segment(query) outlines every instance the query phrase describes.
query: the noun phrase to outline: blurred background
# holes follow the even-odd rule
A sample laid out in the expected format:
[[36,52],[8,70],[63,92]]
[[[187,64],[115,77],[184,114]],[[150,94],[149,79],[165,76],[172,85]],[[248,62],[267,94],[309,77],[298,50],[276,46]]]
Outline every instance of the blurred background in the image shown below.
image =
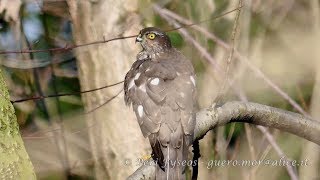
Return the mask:
[[[24,142],[39,179],[123,179],[132,173],[139,167],[135,161],[151,152],[147,140],[143,138],[131,109],[125,106],[123,101],[122,84],[86,93],[78,92],[99,88],[122,81],[140,49],[134,42],[134,38],[125,39],[73,48],[68,48],[77,45],[104,41],[112,38],[136,35],[142,27],[154,26],[167,30],[195,22],[203,22],[186,28],[168,32],[173,45],[192,61],[196,70],[199,102],[200,109],[210,106],[217,96],[222,95],[225,101],[246,100],[304,114],[309,114],[314,118],[320,120],[320,17],[319,0],[243,0],[239,19],[236,11],[218,18],[213,18],[240,6],[238,0],[188,0],[184,1],[174,0],[157,1],[153,0],[29,0],[0,0],[0,61],[12,101],[33,97],[66,93],[71,95],[18,102],[13,103]],[[267,159],[278,160],[282,157],[298,161],[308,159],[308,166],[287,167],[283,166],[231,166],[207,168],[205,164],[199,166],[199,179],[266,179],[283,180],[296,178],[310,180],[320,179],[320,154],[319,147],[294,135],[272,129],[263,128],[241,123],[234,123],[213,130],[200,142],[201,158],[204,162],[211,160],[252,160]],[[31,50],[52,49],[53,50],[27,53]],[[133,163],[126,165],[127,159]],[[8,51],[19,51],[14,53]]]

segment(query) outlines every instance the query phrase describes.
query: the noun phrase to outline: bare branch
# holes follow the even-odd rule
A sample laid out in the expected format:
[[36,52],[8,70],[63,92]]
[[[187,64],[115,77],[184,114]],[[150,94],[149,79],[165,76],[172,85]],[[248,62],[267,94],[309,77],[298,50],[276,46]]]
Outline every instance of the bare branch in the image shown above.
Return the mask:
[[[289,161],[291,161],[282,150],[276,142],[274,138],[270,132],[269,133],[268,129],[262,126],[257,126],[257,127],[266,137],[268,141],[272,146],[273,148],[279,156],[280,157],[285,159]],[[286,168],[289,175],[291,179],[292,180],[297,180],[299,179],[297,175],[294,170],[293,166],[289,165],[291,164],[286,164]]]
[[101,87],[89,90],[77,92],[65,93],[50,95],[45,95],[32,97],[24,99],[16,100],[12,100],[11,102],[12,104],[17,103],[33,100],[37,100],[41,99],[57,97],[67,96],[80,94],[87,93],[100,90],[111,87],[115,86],[119,84],[123,83],[123,81],[121,81],[110,85],[108,85]]
[[[254,124],[278,129],[282,131],[285,131],[306,139],[320,145],[320,126],[319,122],[299,114],[268,106],[255,103],[247,102],[241,102],[235,101],[233,102],[229,102],[220,107],[216,107],[214,103],[213,106],[203,110],[197,113],[196,123],[196,127],[194,133],[194,140],[198,139],[202,137],[209,131],[213,129],[218,126],[222,126],[232,122],[241,122]],[[137,179],[154,179],[154,173],[155,169],[154,166],[142,166],[131,176],[128,179],[132,180]]]
[[[282,97],[288,101],[297,111],[306,116],[309,116],[307,112],[305,112],[301,106],[286,93],[278,86],[268,77],[259,69],[249,61],[249,59],[241,54],[236,50],[234,52],[234,56],[238,59],[240,60],[248,66],[250,70],[252,70],[256,75],[262,79],[275,91]],[[218,45],[227,50],[231,49],[230,45],[229,45],[219,38],[210,32],[200,26],[194,25],[192,28],[202,33],[207,37],[212,40],[216,42]],[[172,18],[177,20],[184,24],[188,24],[193,22],[189,20],[182,17],[178,15],[173,12],[166,9],[162,9],[158,6],[154,4],[154,8],[158,13],[166,15],[170,19]]]
[[[63,52],[72,50],[77,48],[94,45],[99,44],[104,44],[109,42],[114,41],[132,38],[136,37],[138,35],[131,35],[129,36],[124,36],[116,37],[109,39],[105,39],[105,37],[104,36],[102,40],[81,44],[67,45],[64,47],[58,47],[46,49],[28,49],[14,50],[4,51],[0,51],[0,55],[3,54],[19,54],[30,53],[49,52]],[[209,18],[195,23],[191,23],[186,25],[180,26],[176,28],[167,30],[165,32],[175,31],[176,30],[189,27],[209,21],[222,17],[226,15],[234,12],[242,8],[242,6],[240,6],[236,8],[221,14],[220,15]]]
[[[291,161],[286,155],[277,143],[275,139],[272,134],[268,131],[268,129],[264,127],[259,125],[260,126],[256,126],[257,128],[258,129],[264,134],[268,141],[276,152],[280,158],[284,158],[288,161]],[[287,163],[286,165],[286,169],[291,179],[292,180],[298,180],[298,177],[295,171],[294,172],[294,167]],[[248,100],[246,96],[244,95],[239,98],[244,102],[248,102]],[[257,170],[258,166],[254,168],[253,171],[254,172]],[[251,152],[251,149],[250,150]]]
[[47,49],[31,49],[33,50],[25,49],[20,50],[4,51],[0,51],[0,54],[18,54],[31,53],[48,52],[61,52],[70,51],[70,50],[82,47],[87,46],[98,44],[102,44],[107,43],[113,41],[125,39],[132,38],[136,37],[138,35],[130,35],[132,36],[121,37],[117,37],[106,40],[103,40],[86,43],[77,45],[68,45],[64,47],[60,47]]
[[221,107],[212,107],[201,111],[197,113],[197,124],[195,130],[195,138],[198,138],[202,136],[208,131],[212,129],[216,126],[220,126],[232,122],[243,122],[269,127],[274,128],[291,133],[306,139],[320,145],[320,126],[319,122],[299,114],[260,104],[247,102],[229,102]]
[[[222,91],[218,94],[220,94],[225,91],[226,86],[229,81],[229,77],[231,62],[233,59],[235,48],[235,42],[236,34],[238,30],[237,30],[239,25],[239,21],[241,10],[240,8],[237,13],[235,18],[232,32],[230,41],[231,43],[231,49],[227,60],[227,64],[225,76],[225,80],[222,85],[220,91]],[[237,6],[241,7],[242,5],[242,0],[239,0],[239,5]]]
[[[160,9],[158,5],[154,5],[154,9],[165,19],[170,23],[177,27],[181,25],[174,20],[167,16],[170,16],[175,19],[180,19],[181,21],[181,17],[166,9]],[[257,128],[261,131],[266,135],[268,140],[276,151],[280,157],[283,157],[283,152],[280,147],[279,147],[271,134],[267,131],[263,131],[262,128]],[[182,29],[178,29],[186,38],[189,41],[203,54],[203,52],[206,52],[206,49],[201,46],[196,44],[198,42],[194,42],[193,38],[189,35],[187,31]],[[204,31],[211,35],[210,37],[219,44],[219,41],[222,45],[226,45],[225,49],[230,50],[231,47],[226,43],[216,37],[212,34],[198,26],[193,27],[195,28],[199,28]],[[290,165],[286,165],[286,168],[291,178],[291,179],[295,180],[297,179],[297,175],[295,173],[293,169]],[[246,102],[247,102],[247,99],[244,94],[240,93],[236,91],[240,99]],[[213,58],[209,53],[207,56],[203,56],[210,62],[211,62]],[[252,70],[257,73],[257,72],[262,72],[254,66],[252,64]],[[266,83],[271,82],[272,85],[272,82],[272,81],[267,78],[263,73],[262,79],[266,80],[270,80]],[[275,85],[270,87],[275,87],[278,93],[277,88],[280,89],[280,94],[281,96],[281,91],[285,94],[283,91],[274,84],[273,85]],[[235,88],[233,84],[234,83],[228,82],[233,89]],[[238,56],[240,55],[238,51],[235,48],[234,50]],[[215,69],[223,73],[219,67]],[[249,65],[251,65],[248,60],[246,60]],[[188,22],[182,22],[185,23],[190,23]],[[302,113],[307,114],[304,112],[300,112]],[[184,21],[188,21],[190,20],[186,20]],[[210,63],[213,65],[215,64]],[[259,73],[257,74],[260,75]]]

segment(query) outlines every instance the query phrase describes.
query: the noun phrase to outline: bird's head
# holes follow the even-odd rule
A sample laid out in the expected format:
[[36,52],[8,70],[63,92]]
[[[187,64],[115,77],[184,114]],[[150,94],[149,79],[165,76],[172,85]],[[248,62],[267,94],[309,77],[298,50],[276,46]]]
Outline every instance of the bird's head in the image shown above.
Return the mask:
[[136,42],[139,42],[144,50],[149,52],[152,53],[158,53],[162,52],[171,48],[171,42],[168,36],[164,32],[157,28],[153,27],[148,27],[141,30],[137,38],[136,37]]

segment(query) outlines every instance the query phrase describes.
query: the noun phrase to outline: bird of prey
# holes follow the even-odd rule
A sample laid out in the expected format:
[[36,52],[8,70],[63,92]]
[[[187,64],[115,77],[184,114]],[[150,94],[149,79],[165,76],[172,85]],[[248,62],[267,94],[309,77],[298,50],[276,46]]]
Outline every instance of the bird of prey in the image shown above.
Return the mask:
[[192,143],[195,124],[195,115],[196,89],[194,69],[191,62],[177,50],[172,46],[169,38],[164,32],[157,28],[149,27],[142,30],[136,39],[141,45],[143,50],[137,55],[137,59],[133,64],[126,76],[124,81],[125,99],[126,105],[132,106],[135,113],[143,135],[149,139],[152,149],[152,157],[158,165],[156,171],[156,179],[178,180],[185,179],[185,171],[188,153],[188,148]]

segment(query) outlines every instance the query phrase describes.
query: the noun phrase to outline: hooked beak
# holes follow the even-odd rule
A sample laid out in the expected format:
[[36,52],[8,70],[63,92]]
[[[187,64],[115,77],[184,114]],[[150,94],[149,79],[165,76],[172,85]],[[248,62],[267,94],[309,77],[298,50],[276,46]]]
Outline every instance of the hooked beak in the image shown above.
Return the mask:
[[137,43],[138,42],[142,42],[143,38],[142,40],[141,34],[139,34],[135,41]]

